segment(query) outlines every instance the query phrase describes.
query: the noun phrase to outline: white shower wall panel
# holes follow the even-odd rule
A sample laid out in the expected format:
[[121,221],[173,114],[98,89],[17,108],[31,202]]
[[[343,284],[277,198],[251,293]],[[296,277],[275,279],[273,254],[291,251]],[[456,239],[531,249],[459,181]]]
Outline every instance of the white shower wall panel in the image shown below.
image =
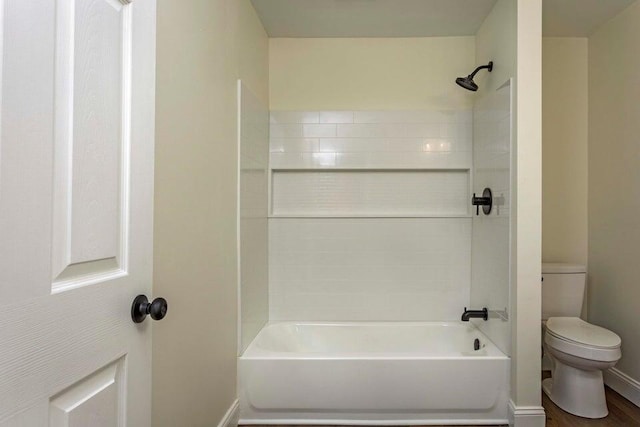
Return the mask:
[[449,111],[323,111],[317,112],[271,111],[270,142],[270,168],[275,169],[370,168],[424,169],[470,169],[472,161],[472,110]]
[[465,170],[347,170],[333,171],[311,170],[299,171],[274,171],[272,177],[272,214],[277,215],[334,215],[357,216],[385,215],[418,216],[461,216],[469,214],[469,173]]
[[474,216],[473,220],[471,305],[475,307],[485,307],[498,315],[491,315],[488,322],[474,320],[475,324],[508,356],[511,349],[511,325],[509,320],[510,276],[511,173],[512,95],[511,84],[508,82],[500,88],[477,99],[474,108],[474,192],[481,193],[486,186],[493,191],[494,205],[489,215]]
[[270,320],[324,320],[329,321],[348,320],[357,321],[376,320],[417,321],[458,320],[463,307],[469,304],[470,279],[471,219],[465,218],[271,218],[269,232]]
[[430,321],[457,320],[470,301],[471,229],[472,111],[463,110],[394,111],[272,111],[270,122],[269,315],[271,321],[300,320],[333,321]]
[[239,121],[238,126],[239,162],[238,209],[239,213],[238,230],[239,327],[239,353],[241,354],[268,320],[268,176],[269,114],[267,106],[256,97],[242,82],[238,80],[238,93]]

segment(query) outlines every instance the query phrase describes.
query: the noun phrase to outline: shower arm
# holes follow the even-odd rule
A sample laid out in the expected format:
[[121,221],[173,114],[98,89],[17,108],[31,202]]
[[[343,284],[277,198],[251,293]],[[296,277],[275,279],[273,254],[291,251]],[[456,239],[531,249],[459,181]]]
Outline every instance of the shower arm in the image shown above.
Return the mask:
[[486,65],[480,66],[475,69],[468,77],[468,78],[473,79],[473,78],[480,70],[484,69],[488,69],[489,72],[491,72],[493,67],[493,62],[491,61]]

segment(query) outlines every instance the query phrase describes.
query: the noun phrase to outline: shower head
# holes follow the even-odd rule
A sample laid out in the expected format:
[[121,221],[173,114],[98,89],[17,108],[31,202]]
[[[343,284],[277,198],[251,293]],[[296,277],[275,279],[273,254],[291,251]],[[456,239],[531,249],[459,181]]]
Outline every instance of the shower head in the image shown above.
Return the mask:
[[473,79],[476,73],[482,69],[486,69],[491,73],[493,66],[493,62],[491,61],[486,65],[480,66],[475,69],[471,74],[466,77],[458,77],[455,82],[460,86],[466,89],[474,92],[478,90],[478,86]]
[[478,86],[477,85],[470,76],[466,76],[468,77],[459,77],[456,79],[456,83],[460,86],[466,89],[474,92],[478,90]]

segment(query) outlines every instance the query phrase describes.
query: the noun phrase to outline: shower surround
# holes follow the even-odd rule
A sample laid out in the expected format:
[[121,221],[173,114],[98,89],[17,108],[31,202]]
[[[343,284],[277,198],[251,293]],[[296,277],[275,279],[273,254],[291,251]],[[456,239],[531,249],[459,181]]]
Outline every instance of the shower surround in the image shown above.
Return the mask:
[[[253,328],[242,328],[251,334],[243,337],[238,369],[242,424],[366,424],[389,425],[441,424],[507,424],[510,359],[508,309],[509,282],[510,92],[508,84],[500,91],[484,95],[473,110],[270,112],[268,191],[268,324],[258,332]],[[486,185],[495,187],[498,204],[489,216],[475,216],[470,196]],[[463,310],[470,306],[489,309],[489,321],[459,322]],[[474,148],[475,133],[481,144]]]
[[470,304],[471,224],[472,110],[442,111],[362,111],[272,112],[270,136],[269,282],[270,320],[373,321],[431,321],[458,320],[463,308]]

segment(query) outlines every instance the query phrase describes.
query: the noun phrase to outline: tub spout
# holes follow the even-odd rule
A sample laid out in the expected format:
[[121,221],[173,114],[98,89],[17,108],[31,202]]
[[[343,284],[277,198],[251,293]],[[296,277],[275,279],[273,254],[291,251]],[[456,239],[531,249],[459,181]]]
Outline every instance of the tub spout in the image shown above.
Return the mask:
[[465,309],[461,317],[461,320],[467,322],[472,318],[481,318],[485,321],[489,320],[488,319],[488,310],[486,307],[481,310],[468,310],[465,306]]

